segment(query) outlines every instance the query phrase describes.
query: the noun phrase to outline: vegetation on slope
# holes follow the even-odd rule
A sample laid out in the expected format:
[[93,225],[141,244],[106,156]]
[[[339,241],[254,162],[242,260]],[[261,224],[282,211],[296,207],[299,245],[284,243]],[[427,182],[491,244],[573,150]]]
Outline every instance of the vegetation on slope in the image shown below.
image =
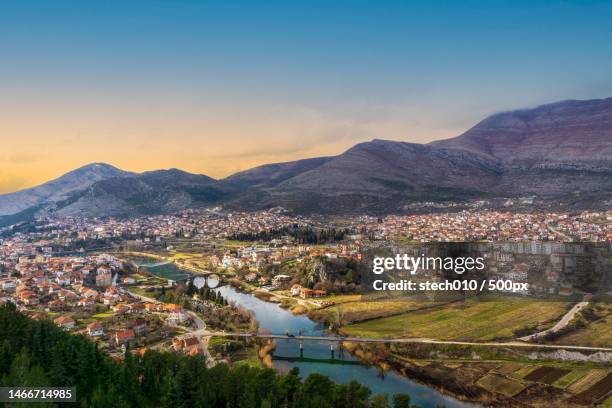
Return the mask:
[[[273,370],[243,365],[230,366],[223,364],[208,369],[202,357],[190,357],[172,353],[148,351],[141,357],[126,351],[123,362],[115,361],[97,349],[96,345],[83,336],[68,333],[47,321],[34,321],[17,312],[12,303],[0,307],[0,386],[27,386],[76,387],[78,403],[83,407],[242,407],[389,407],[389,400],[383,396],[372,396],[368,388],[355,382],[338,386],[325,376],[313,374],[301,382],[296,369],[285,375],[276,374]],[[398,395],[393,398],[398,408],[409,407],[409,397]]]

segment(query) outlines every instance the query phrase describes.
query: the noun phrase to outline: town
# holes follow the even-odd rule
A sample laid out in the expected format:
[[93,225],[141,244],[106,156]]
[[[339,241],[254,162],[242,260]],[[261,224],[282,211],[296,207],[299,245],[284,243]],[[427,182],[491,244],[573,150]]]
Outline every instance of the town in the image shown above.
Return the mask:
[[[433,303],[453,305],[456,299],[433,292],[422,299],[370,299],[367,294],[368,260],[372,252],[396,247],[411,250],[436,243],[462,242],[486,248],[487,278],[513,282],[520,290],[500,288],[497,301],[508,311],[533,305],[543,311],[540,315],[511,321],[513,336],[538,336],[539,325],[567,312],[566,305],[590,299],[593,288],[580,287],[581,281],[563,277],[578,275],[575,271],[588,265],[574,247],[612,243],[611,213],[600,212],[560,213],[517,213],[479,210],[375,217],[366,215],[337,218],[291,216],[280,208],[256,212],[234,212],[215,209],[181,211],[175,214],[123,219],[52,218],[46,217],[0,230],[0,304],[10,303],[31,319],[49,321],[64,331],[85,336],[114,359],[124,361],[126,354],[144,356],[147,350],[171,351],[184,355],[202,357],[208,367],[223,363],[272,367],[276,342],[266,337],[269,325],[262,328],[253,311],[226,297],[211,283],[218,282],[263,301],[276,303],[292,316],[302,315],[326,325],[335,335],[353,335],[372,325],[407,313],[418,304],[425,314]],[[443,271],[418,271],[420,282],[443,282]],[[478,334],[478,319],[464,324]],[[365,330],[369,337],[381,338],[384,332]],[[551,261],[544,265],[536,259],[543,257]],[[286,332],[287,339],[301,334]],[[284,336],[279,327],[273,334]],[[349,342],[342,346],[354,351]],[[393,322],[383,327],[398,327]],[[484,301],[491,307],[497,303]]]
[[[177,249],[192,256],[178,256],[173,261],[194,273],[205,271],[231,272],[232,279],[247,287],[254,285],[265,290],[285,289],[279,295],[310,300],[309,306],[320,307],[330,304],[324,300],[317,301],[328,293],[354,293],[358,283],[353,273],[331,279],[321,279],[313,286],[294,273],[287,272],[281,265],[302,265],[320,258],[346,265],[361,261],[368,249],[387,241],[487,241],[542,242],[591,241],[612,242],[612,230],[608,214],[593,212],[574,214],[518,214],[488,211],[377,217],[365,216],[328,220],[289,216],[280,209],[251,213],[214,210],[186,210],[178,214],[120,220],[114,219],[95,220],[79,218],[41,219],[30,225],[5,229],[0,243],[1,301],[14,303],[34,318],[50,317],[59,327],[85,334],[100,342],[102,348],[119,356],[126,345],[143,350],[147,347],[169,347],[189,353],[204,353],[206,347],[195,338],[184,337],[191,329],[204,326],[206,317],[196,313],[197,307],[188,307],[193,298],[182,304],[167,303],[153,299],[142,288],[171,289],[176,282],[140,272],[135,264],[126,261],[125,254],[177,253]],[[260,237],[266,233],[267,240],[235,245],[231,238],[238,236]],[[556,277],[551,274],[548,278],[533,290],[550,291]],[[518,266],[508,273],[518,281],[526,280],[526,270]],[[326,239],[316,242],[321,236],[311,232],[341,229],[347,234],[327,234]],[[571,287],[562,287],[557,289],[571,294]],[[219,306],[204,299],[210,309]],[[295,235],[295,231],[310,231],[310,234]],[[303,306],[293,302],[296,311]]]

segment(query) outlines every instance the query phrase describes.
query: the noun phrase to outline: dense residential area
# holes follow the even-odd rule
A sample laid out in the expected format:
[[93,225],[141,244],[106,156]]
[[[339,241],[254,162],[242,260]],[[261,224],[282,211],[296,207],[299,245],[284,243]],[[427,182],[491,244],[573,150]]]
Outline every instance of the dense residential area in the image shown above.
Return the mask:
[[144,302],[125,289],[136,282],[133,276],[125,274],[124,263],[111,255],[101,255],[78,257],[39,257],[31,259],[21,258],[14,268],[19,277],[4,277],[1,288],[5,295],[2,299],[3,303],[11,302],[35,320],[48,319],[58,326],[68,331],[85,335],[98,342],[99,348],[113,354],[121,354],[128,344],[133,348],[157,343],[171,336],[175,331],[172,327],[191,324],[192,317],[186,313],[181,305],[173,304]]
[[[442,405],[459,406],[461,400],[508,403],[536,401],[540,396],[584,405],[601,399],[610,379],[608,346],[612,336],[609,306],[599,298],[610,288],[581,273],[601,263],[612,236],[609,214],[602,212],[554,213],[519,213],[479,210],[403,215],[344,217],[340,218],[292,216],[281,208],[251,213],[211,209],[140,218],[41,218],[3,229],[0,245],[0,302],[8,313],[20,313],[43,327],[85,339],[113,362],[129,362],[133,370],[148,370],[147,365],[167,353],[195,359],[201,370],[261,370],[276,368],[287,360],[291,369],[314,363],[323,371],[338,364],[355,364],[360,376],[384,384],[375,371],[404,374],[404,378],[434,387],[442,377],[447,385],[434,396]],[[431,294],[426,298],[368,295],[371,254],[389,251],[415,251],[437,242],[452,245],[486,247],[487,277],[527,285],[524,289],[501,288],[492,297],[463,294],[461,303],[456,297]],[[404,396],[374,396],[354,383],[343,392],[357,392],[364,404],[403,406]],[[557,346],[586,347],[594,354],[551,354],[537,344]],[[534,349],[478,348],[482,341],[504,344],[532,342]],[[360,339],[407,339],[418,343],[411,345],[360,343]],[[438,270],[421,270],[417,279],[439,282],[447,278]],[[537,369],[559,369],[547,384],[537,380]],[[315,347],[301,337],[314,335],[328,340]],[[328,378],[314,376],[301,384],[323,384]],[[446,347],[423,343],[422,339],[451,342]],[[345,378],[330,370],[331,379],[345,383]],[[31,350],[22,356],[33,367]],[[289,377],[274,378],[298,379],[299,374],[293,370]],[[168,392],[181,384],[164,384]],[[309,351],[327,358],[309,358]],[[281,405],[292,406],[287,395]],[[401,385],[390,394],[402,394]],[[462,377],[468,369],[474,376]],[[132,396],[145,404],[151,401]]]

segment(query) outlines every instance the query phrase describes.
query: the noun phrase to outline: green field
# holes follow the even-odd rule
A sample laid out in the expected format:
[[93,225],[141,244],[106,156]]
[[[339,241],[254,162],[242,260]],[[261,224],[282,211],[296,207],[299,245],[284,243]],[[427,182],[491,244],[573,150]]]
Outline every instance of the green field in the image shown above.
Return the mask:
[[520,369],[524,368],[523,364],[516,362],[508,362],[497,368],[495,371],[503,375],[509,375],[519,370]]
[[488,301],[475,301],[471,300],[441,306],[437,308],[404,313],[393,316],[378,318],[345,326],[342,330],[349,335],[365,337],[398,337],[402,336],[413,337],[421,337],[445,340],[490,340],[500,338],[511,338],[515,337],[514,331],[521,328],[537,326],[546,327],[550,326],[566,312],[565,302],[540,301],[518,298],[506,298],[502,300]]
[[609,397],[609,398],[599,405],[597,406],[600,408],[612,408],[612,396]]
[[100,319],[108,318],[113,316],[113,312],[111,311],[106,311],[108,312],[103,312],[92,315],[93,318]]
[[572,383],[567,387],[567,390],[573,393],[577,394],[587,390],[608,375],[609,370],[601,369],[592,369],[588,373]]
[[521,378],[521,379],[528,375],[532,372],[539,368],[541,366],[535,365],[526,365],[528,366],[524,366],[517,370],[511,373],[512,376],[516,378]]
[[555,386],[564,389],[579,379],[585,376],[590,370],[587,368],[583,368],[581,369],[575,369],[569,373],[559,379],[552,384]]
[[495,374],[487,374],[487,375],[478,380],[478,384],[487,390],[493,392],[500,393],[506,396],[511,397],[517,394],[524,389],[526,385],[516,380],[511,379]]
[[318,318],[323,318],[330,315],[334,319],[341,314],[343,323],[357,322],[382,317],[393,315],[422,308],[429,305],[422,302],[407,300],[378,300],[356,301],[351,301],[349,297],[343,297],[338,304],[324,309],[313,312],[313,317]]

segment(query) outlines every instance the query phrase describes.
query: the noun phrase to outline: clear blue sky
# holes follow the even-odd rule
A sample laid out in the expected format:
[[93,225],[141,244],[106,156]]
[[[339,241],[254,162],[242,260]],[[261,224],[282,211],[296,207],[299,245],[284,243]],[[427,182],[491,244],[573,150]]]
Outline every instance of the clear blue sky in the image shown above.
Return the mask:
[[[218,176],[264,162],[336,153],[357,142],[377,138],[422,142],[456,135],[490,113],[565,99],[583,99],[612,96],[612,1],[286,1],[282,2],[134,1],[0,0],[0,133],[8,138],[7,153],[0,153],[0,168],[13,175],[45,168],[52,173],[88,160],[106,161],[134,170],[174,166]],[[24,150],[35,144],[62,158],[64,164],[45,165],[45,158]],[[39,179],[32,175],[12,184],[26,185]],[[145,153],[148,161],[132,157],[136,148]],[[23,166],[11,173],[9,164],[16,162]],[[0,190],[11,183],[0,178]]]

